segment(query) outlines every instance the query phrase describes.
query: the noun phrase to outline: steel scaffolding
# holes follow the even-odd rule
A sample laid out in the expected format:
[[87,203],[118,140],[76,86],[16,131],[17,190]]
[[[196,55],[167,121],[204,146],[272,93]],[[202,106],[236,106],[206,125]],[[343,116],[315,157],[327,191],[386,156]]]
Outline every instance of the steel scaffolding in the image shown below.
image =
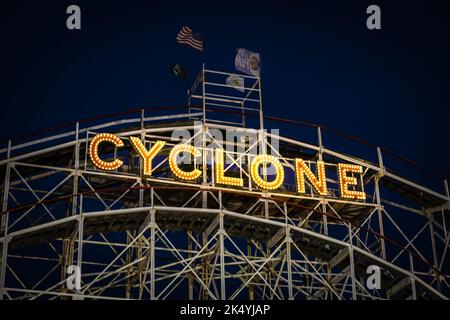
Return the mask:
[[[200,100],[201,105],[189,105],[184,113],[149,116],[144,109],[136,116],[125,117],[84,127],[78,122],[72,130],[16,144],[10,141],[0,152],[2,186],[0,299],[331,299],[446,299],[450,291],[448,253],[450,235],[448,231],[450,199],[446,180],[442,193],[394,173],[385,167],[381,148],[376,148],[378,163],[336,151],[338,147],[324,146],[321,127],[316,128],[316,142],[293,139],[264,130],[261,97],[261,78],[247,77],[251,83],[240,96],[209,90],[207,86],[235,90],[222,80],[207,80],[207,74],[226,77],[232,74],[203,69],[190,92],[190,100]],[[213,149],[221,143],[213,133],[227,130],[247,136],[256,134],[256,140],[224,141],[241,147],[239,152],[226,151],[225,155],[231,162],[226,169],[229,174],[249,177],[249,166],[255,147],[280,157],[286,170],[292,169],[292,159],[297,156],[309,161],[322,160],[330,167],[342,162],[360,165],[365,168],[360,181],[367,195],[367,201],[346,200],[339,197],[333,187],[325,197],[311,192],[299,194],[287,185],[275,192],[262,191],[250,182],[242,188],[224,187],[215,183]],[[166,141],[167,148],[176,144],[198,142],[203,154],[202,162],[195,165],[203,169],[199,181],[185,182],[175,179],[167,169],[167,157],[155,158],[152,177],[143,177],[139,156],[126,146],[127,154],[113,148],[103,150],[111,156],[127,157],[125,166],[111,172],[101,171],[93,166],[88,157],[88,147],[93,135],[102,132],[114,133],[125,141],[131,136],[138,136],[149,146],[157,140]],[[372,265],[381,267],[381,289],[367,289],[367,267]],[[72,264],[81,269],[81,288],[67,288],[67,268]],[[228,112],[234,109],[238,121],[222,120],[210,115],[216,111]],[[248,128],[245,121],[251,112],[256,112],[259,123],[256,129]],[[174,130],[189,133],[190,139],[173,136]],[[330,185],[337,184],[336,178],[328,177]]]

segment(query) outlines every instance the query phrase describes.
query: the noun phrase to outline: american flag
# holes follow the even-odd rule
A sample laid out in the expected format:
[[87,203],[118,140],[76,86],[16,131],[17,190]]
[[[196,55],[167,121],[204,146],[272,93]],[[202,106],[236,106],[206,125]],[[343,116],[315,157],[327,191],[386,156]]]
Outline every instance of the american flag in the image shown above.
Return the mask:
[[185,44],[190,46],[198,50],[203,51],[203,44],[202,35],[198,33],[193,33],[191,29],[187,26],[183,26],[181,30],[179,32],[177,36],[177,42],[181,44]]

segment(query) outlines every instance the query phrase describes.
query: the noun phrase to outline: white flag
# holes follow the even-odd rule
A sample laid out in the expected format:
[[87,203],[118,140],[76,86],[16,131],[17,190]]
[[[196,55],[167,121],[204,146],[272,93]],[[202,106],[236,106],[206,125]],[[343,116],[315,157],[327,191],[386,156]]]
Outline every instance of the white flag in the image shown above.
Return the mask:
[[238,48],[235,59],[235,67],[237,70],[247,74],[252,75],[256,77],[260,77],[260,57],[259,53],[255,53],[243,48]]
[[244,92],[244,78],[234,74],[231,75],[226,78],[226,84],[231,86],[237,90],[241,92]]

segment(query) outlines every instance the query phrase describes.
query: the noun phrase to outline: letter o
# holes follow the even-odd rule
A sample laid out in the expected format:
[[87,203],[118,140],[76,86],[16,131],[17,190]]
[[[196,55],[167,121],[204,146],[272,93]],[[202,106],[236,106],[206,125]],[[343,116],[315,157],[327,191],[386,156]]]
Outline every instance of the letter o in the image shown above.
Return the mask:
[[[278,159],[273,156],[269,155],[257,155],[251,163],[251,176],[253,180],[257,185],[263,189],[268,190],[273,190],[279,188],[283,184],[284,180],[284,169],[282,165]],[[259,173],[259,166],[262,164],[270,164],[274,165],[275,169],[276,176],[274,180],[269,182],[264,180]]]

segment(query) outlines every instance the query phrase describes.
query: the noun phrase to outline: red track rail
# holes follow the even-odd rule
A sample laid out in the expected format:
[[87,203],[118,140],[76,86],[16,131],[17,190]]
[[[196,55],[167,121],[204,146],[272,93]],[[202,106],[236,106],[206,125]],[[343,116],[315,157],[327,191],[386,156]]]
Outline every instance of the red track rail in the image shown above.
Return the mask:
[[[441,180],[446,180],[441,175],[427,168],[422,165],[399,154],[383,147],[380,147],[375,144],[358,137],[341,132],[337,130],[316,124],[303,121],[288,119],[267,115],[263,118],[274,121],[306,127],[317,128],[342,137],[348,140],[355,141],[373,148],[379,147],[382,151],[387,153],[400,160],[416,168]],[[162,106],[164,107],[134,109],[110,114],[99,115],[94,117],[86,118],[61,124],[55,127],[46,128],[32,133],[7,139],[0,140],[0,144],[6,144],[10,141],[14,141],[28,139],[46,133],[55,131],[75,125],[77,123],[86,123],[104,119],[111,118],[123,115],[134,114],[141,114],[142,110],[147,111],[178,110],[188,109],[191,107],[201,108],[198,106]],[[241,115],[242,111],[231,111],[208,107],[206,111],[213,112]],[[246,112],[245,115],[255,117],[260,116],[255,112]]]

